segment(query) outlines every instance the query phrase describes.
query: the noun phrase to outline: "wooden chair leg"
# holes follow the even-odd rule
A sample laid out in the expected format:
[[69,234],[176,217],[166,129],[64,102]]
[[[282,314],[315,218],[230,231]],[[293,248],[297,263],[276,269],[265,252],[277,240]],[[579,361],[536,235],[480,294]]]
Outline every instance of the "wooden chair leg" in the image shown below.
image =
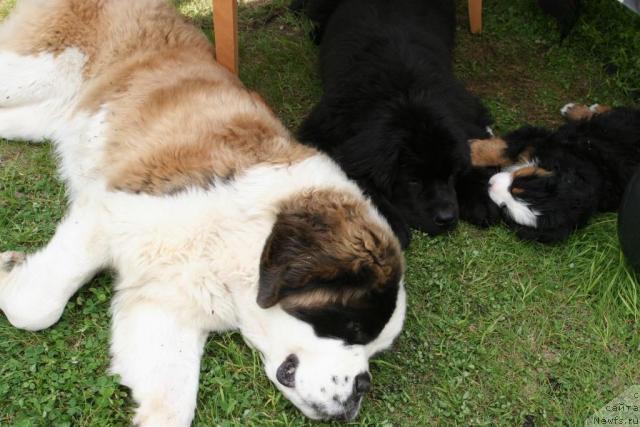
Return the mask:
[[470,29],[471,33],[476,34],[480,33],[482,30],[482,0],[468,0],[469,19],[470,25]]
[[213,22],[215,42],[216,60],[222,65],[235,74],[238,74],[238,35],[237,12],[237,0],[212,0],[213,12]]

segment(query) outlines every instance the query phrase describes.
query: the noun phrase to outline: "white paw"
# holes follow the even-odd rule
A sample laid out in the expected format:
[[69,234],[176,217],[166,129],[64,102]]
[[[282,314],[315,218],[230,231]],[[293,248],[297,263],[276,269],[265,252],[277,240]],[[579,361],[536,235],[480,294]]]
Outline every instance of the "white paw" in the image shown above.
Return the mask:
[[576,103],[568,103],[561,108],[560,112],[563,117],[567,117],[572,109],[576,106]]
[[589,110],[595,113],[598,113],[600,108],[600,104],[596,103],[590,106],[589,105]]
[[486,127],[486,132],[492,137],[496,136],[495,135],[491,127],[489,126]]

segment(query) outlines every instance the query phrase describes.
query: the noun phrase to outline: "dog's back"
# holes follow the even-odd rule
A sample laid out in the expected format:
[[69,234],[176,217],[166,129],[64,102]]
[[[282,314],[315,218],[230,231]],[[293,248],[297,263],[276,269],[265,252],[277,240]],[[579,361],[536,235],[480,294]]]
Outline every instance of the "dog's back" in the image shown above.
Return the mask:
[[481,102],[455,78],[452,65],[452,55],[455,27],[455,2],[451,0],[422,1],[414,0],[389,1],[377,0],[310,1],[306,5],[311,18],[316,20],[320,33],[320,70],[324,91],[323,97],[303,123],[299,131],[301,140],[330,153],[352,178],[356,179],[367,190],[405,244],[409,241],[407,225],[434,234],[448,230],[458,221],[458,207],[454,185],[457,175],[469,168],[467,139],[485,136],[491,119]]
[[[238,79],[215,62],[210,44],[201,31],[186,22],[170,5],[158,0],[129,1],[125,0],[26,0],[20,4],[2,30],[13,37],[3,39],[1,48],[32,58],[50,54],[64,83],[52,97],[60,100],[61,104],[42,112],[46,117],[84,114],[95,117],[108,104],[106,140],[94,154],[93,164],[85,166],[94,176],[105,180],[109,189],[156,194],[172,193],[193,185],[207,187],[213,179],[225,179],[256,163],[280,161],[286,163],[309,156],[313,152],[297,144],[290,144],[291,136],[258,95],[245,89]],[[63,177],[76,188],[77,164],[86,163],[86,159],[73,159],[63,170]],[[62,127],[52,127],[54,120],[41,132],[43,137],[54,137],[69,130]],[[34,27],[33,31],[16,28],[26,22]],[[48,75],[38,76],[46,87]]]
[[619,107],[601,114],[596,114],[588,120],[572,121],[560,128],[554,136],[554,141],[565,145],[567,150],[594,165],[600,172],[605,183],[605,188],[601,198],[600,209],[606,211],[616,210],[618,206],[624,190],[640,162],[640,110],[624,107]]

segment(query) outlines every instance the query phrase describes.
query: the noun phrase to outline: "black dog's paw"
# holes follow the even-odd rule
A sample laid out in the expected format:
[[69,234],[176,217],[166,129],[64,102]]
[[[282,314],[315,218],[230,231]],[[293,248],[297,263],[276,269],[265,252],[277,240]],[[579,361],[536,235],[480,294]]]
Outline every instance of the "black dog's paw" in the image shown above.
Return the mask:
[[487,197],[485,200],[476,200],[475,203],[469,204],[461,204],[460,209],[460,218],[464,221],[481,228],[486,228],[496,224],[501,220],[500,208]]
[[476,226],[484,228],[491,226],[497,223],[501,220],[501,214],[500,209],[490,198],[488,192],[488,183],[491,176],[499,171],[495,168],[472,168],[469,172],[459,178],[456,188],[461,219]]

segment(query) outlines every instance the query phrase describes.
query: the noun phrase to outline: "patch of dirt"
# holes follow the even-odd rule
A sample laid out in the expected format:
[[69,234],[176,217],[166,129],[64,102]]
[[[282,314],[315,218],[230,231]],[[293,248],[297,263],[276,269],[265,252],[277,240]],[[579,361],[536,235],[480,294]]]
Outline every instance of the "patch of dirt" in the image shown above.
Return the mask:
[[[497,39],[488,34],[482,35],[472,35],[464,28],[459,28],[455,56],[455,66],[457,75],[463,80],[471,91],[486,99],[493,99],[519,113],[520,120],[554,126],[564,123],[558,111],[564,103],[582,99],[587,96],[594,85],[593,76],[582,74],[577,78],[562,82],[560,78],[552,75],[553,71],[545,68],[551,46],[543,44],[529,43]],[[548,97],[550,102],[557,97],[559,105],[550,106],[536,100],[542,97]]]
[[284,5],[274,5],[268,0],[256,0],[242,6],[239,19],[239,25],[240,31],[245,30],[253,30],[266,27],[274,27],[281,31],[287,35],[298,35],[300,32],[298,27],[287,20],[286,16],[289,12],[288,7]]

